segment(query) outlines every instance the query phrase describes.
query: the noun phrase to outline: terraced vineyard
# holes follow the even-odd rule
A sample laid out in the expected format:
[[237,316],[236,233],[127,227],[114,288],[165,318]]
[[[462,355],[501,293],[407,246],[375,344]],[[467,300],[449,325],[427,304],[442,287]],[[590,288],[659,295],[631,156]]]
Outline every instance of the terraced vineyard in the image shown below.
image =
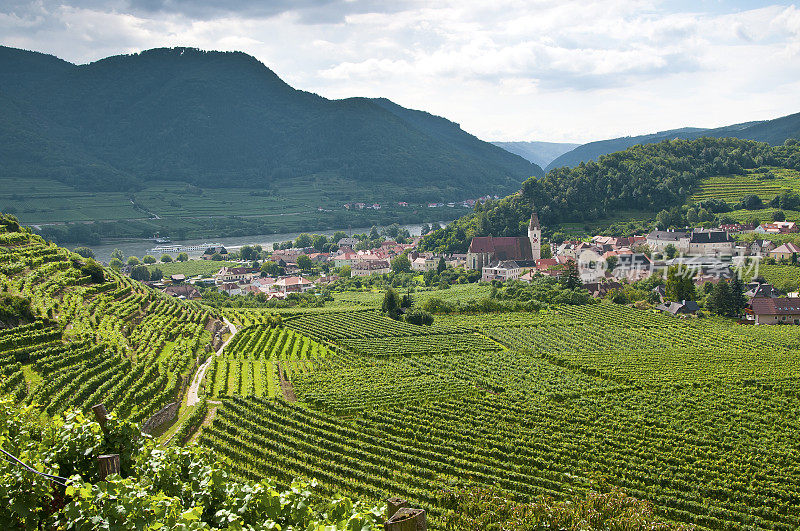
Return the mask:
[[10,231],[7,225],[0,231],[0,284],[3,293],[32,300],[32,312],[40,317],[32,323],[0,331],[0,391],[12,393],[19,402],[41,404],[50,415],[72,407],[86,409],[101,401],[119,415],[141,421],[178,397],[183,386],[205,354],[216,322],[215,310],[164,296],[110,270],[104,270],[104,279],[93,279],[82,258],[26,232]]
[[691,199],[697,202],[709,199],[720,199],[732,204],[740,202],[743,197],[753,194],[758,195],[765,203],[784,191],[793,190],[800,193],[800,172],[781,168],[772,168],[767,171],[753,171],[744,175],[722,176],[711,177],[703,180],[700,185],[698,190],[692,195]]
[[[378,315],[316,315],[290,319],[286,326],[330,344],[330,355],[314,363],[313,370],[292,378],[299,404],[253,397],[226,399],[199,440],[226,459],[234,474],[250,479],[269,474],[285,482],[297,475],[318,478],[326,489],[376,499],[397,494],[417,501],[430,509],[432,529],[441,527],[445,493],[456,486],[494,485],[524,500],[543,494],[558,498],[592,489],[604,482],[655,504],[657,512],[667,520],[694,524],[701,529],[795,529],[800,523],[800,431],[800,330],[795,327],[746,327],[719,319],[683,320],[615,305],[555,307],[546,312],[438,318],[436,327],[415,331],[411,325],[385,323]],[[446,340],[456,326],[471,343],[464,349],[449,349]]]

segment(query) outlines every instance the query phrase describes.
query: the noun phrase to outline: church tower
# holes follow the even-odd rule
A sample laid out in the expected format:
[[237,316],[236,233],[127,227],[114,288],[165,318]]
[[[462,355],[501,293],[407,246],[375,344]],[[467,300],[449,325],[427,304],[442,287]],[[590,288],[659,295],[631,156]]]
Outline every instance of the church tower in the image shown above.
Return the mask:
[[531,216],[530,222],[528,228],[528,235],[531,245],[532,259],[537,260],[541,258],[541,229],[537,215],[534,210]]

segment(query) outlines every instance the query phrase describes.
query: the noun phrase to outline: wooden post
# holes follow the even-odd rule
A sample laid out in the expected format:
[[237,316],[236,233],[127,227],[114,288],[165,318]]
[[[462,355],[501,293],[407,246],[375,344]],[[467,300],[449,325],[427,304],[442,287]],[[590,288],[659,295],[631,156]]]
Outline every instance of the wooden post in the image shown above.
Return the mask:
[[385,517],[387,521],[400,509],[409,507],[409,503],[405,500],[401,498],[397,497],[391,497],[386,500],[387,504],[386,513]]
[[120,458],[119,454],[109,454],[105,455],[102,455],[98,457],[100,481],[105,480],[108,475],[120,473]]
[[107,418],[107,411],[103,403],[96,405],[92,407],[92,411],[94,412],[96,419],[104,432],[107,432],[107,426],[106,428]]
[[385,531],[427,531],[427,526],[426,513],[424,509],[404,508],[400,508],[384,525]]

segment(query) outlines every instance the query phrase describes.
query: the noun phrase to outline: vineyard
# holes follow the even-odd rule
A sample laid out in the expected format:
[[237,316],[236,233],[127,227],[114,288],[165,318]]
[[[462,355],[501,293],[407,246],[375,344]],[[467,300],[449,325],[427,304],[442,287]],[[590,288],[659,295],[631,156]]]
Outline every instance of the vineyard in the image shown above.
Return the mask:
[[[654,503],[662,518],[707,529],[796,529],[800,522],[800,429],[800,329],[793,327],[750,327],[715,318],[685,320],[611,304],[551,308],[543,312],[440,317],[434,327],[414,327],[371,312],[316,314],[291,317],[282,324],[295,333],[325,346],[326,356],[296,355],[312,361],[291,376],[298,403],[256,393],[225,398],[214,419],[201,433],[200,443],[214,450],[240,478],[274,477],[285,484],[297,475],[318,479],[325,489],[377,500],[392,495],[413,499],[429,508],[431,528],[439,528],[445,519],[443,493],[455,487],[494,485],[522,500],[544,495],[560,498],[609,485]],[[241,358],[264,359],[266,350],[247,347]]]
[[772,168],[748,172],[744,175],[722,176],[711,177],[703,180],[700,185],[698,190],[692,195],[691,199],[696,202],[711,199],[720,199],[732,204],[740,202],[745,196],[754,194],[760,197],[765,203],[785,191],[790,190],[800,193],[800,175],[797,171],[780,168]]
[[86,271],[80,257],[26,232],[2,232],[0,236],[0,283],[3,293],[31,299],[32,313],[39,317],[30,323],[0,331],[0,391],[12,394],[18,402],[40,404],[51,416],[72,407],[87,409],[102,400],[121,417],[142,421],[178,397],[183,386],[205,354],[216,320],[214,311],[195,304],[182,302],[149,289],[111,270],[104,270],[104,279],[93,279]]

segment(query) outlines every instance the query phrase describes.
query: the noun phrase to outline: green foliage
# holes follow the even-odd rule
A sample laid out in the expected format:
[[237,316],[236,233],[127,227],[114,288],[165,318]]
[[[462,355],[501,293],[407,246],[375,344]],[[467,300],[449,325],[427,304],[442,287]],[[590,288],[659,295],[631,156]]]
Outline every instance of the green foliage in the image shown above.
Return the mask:
[[693,276],[686,266],[682,265],[676,265],[670,267],[667,272],[667,276],[665,288],[665,298],[670,301],[695,300],[696,296],[695,286]]
[[178,262],[185,262],[189,260],[188,254],[184,252],[178,254],[177,259]]
[[173,261],[172,257],[168,254],[164,253],[166,254],[162,254],[160,261],[163,263],[170,263]]
[[565,264],[564,268],[559,277],[559,283],[563,289],[574,290],[582,286],[577,267],[577,261],[571,260]]
[[558,502],[546,497],[528,503],[515,501],[512,497],[498,489],[475,487],[470,489],[447,490],[442,493],[447,514],[445,522],[446,529],[467,529],[535,531],[550,529],[581,531],[588,529],[612,529],[634,531],[662,531],[691,529],[687,526],[664,522],[656,516],[651,503],[632,498],[617,488],[605,493],[590,492],[583,498]]
[[391,287],[386,290],[381,307],[381,310],[392,318],[396,318],[401,307],[401,301],[399,296],[395,290]]
[[140,264],[140,260],[135,256],[131,256],[127,259],[126,264],[129,266],[135,266]]
[[31,306],[31,300],[7,293],[0,293],[0,323],[6,327],[15,326],[21,323],[28,322],[34,319]]
[[[205,449],[173,447],[158,450],[148,438],[139,434],[137,425],[110,417],[105,434],[97,424],[76,411],[55,418],[43,426],[37,423],[34,410],[15,408],[8,400],[0,401],[0,442],[5,449],[38,470],[69,478],[66,488],[52,485],[48,480],[4,459],[0,460],[0,519],[6,529],[64,528],[77,529],[250,529],[254,526],[266,529],[378,529],[381,512],[379,508],[369,509],[345,499],[337,499],[323,504],[323,511],[314,510],[321,500],[313,492],[314,483],[293,482],[289,490],[279,491],[270,480],[246,483],[232,480],[217,461]],[[97,456],[117,452],[121,462],[121,473],[98,483]]]
[[308,256],[303,254],[297,257],[297,264],[300,269],[304,271],[309,271],[313,268],[313,263]]
[[147,266],[143,265],[135,265],[131,268],[130,275],[132,279],[142,281],[147,281],[151,280],[151,274]]
[[411,263],[407,256],[404,254],[399,256],[398,256],[391,260],[391,271],[394,273],[407,273],[411,271]]
[[[141,260],[144,264],[148,265],[155,264],[157,261],[155,257],[151,255],[145,255]],[[131,265],[130,262],[129,265]]]
[[79,255],[85,258],[90,258],[94,259],[95,258],[94,253],[90,248],[86,247],[77,247],[72,251]]
[[428,326],[432,325],[434,321],[434,317],[430,313],[423,310],[416,309],[407,313],[405,317],[406,322],[416,325],[421,326],[423,325]]
[[86,264],[81,267],[81,271],[83,275],[90,276],[93,283],[100,283],[104,282],[105,278],[104,271],[101,265],[93,260],[89,259]]

